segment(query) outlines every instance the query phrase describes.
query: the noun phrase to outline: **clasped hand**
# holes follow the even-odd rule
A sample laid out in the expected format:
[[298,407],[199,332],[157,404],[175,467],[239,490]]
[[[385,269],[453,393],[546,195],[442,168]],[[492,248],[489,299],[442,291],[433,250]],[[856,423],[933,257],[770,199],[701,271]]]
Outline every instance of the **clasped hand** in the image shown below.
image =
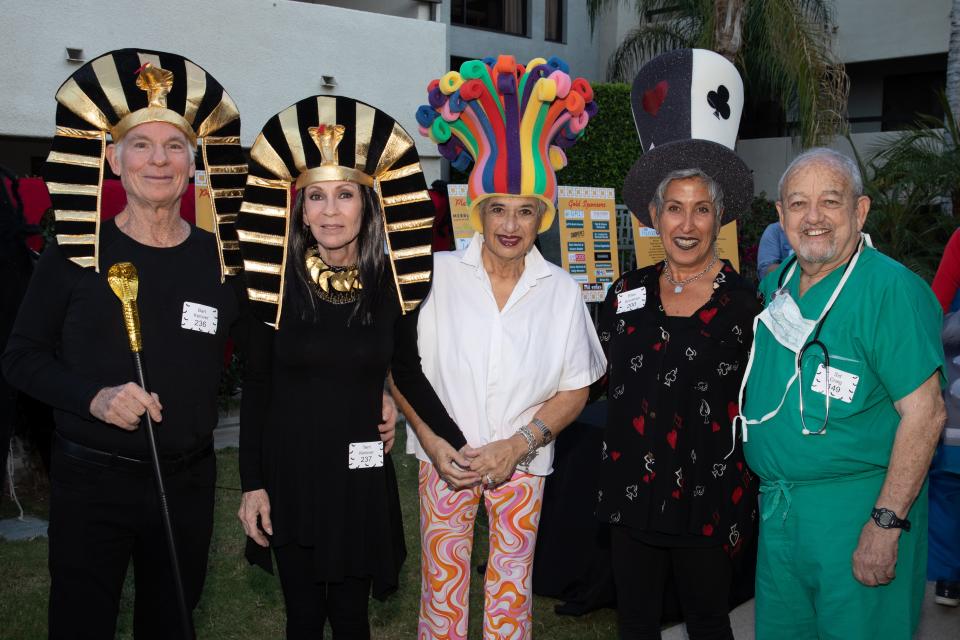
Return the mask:
[[526,452],[525,445],[517,443],[513,437],[495,441],[476,448],[466,444],[459,452],[439,436],[433,436],[424,447],[438,473],[451,489],[458,490],[482,484],[486,486],[496,486],[510,479],[518,463]]

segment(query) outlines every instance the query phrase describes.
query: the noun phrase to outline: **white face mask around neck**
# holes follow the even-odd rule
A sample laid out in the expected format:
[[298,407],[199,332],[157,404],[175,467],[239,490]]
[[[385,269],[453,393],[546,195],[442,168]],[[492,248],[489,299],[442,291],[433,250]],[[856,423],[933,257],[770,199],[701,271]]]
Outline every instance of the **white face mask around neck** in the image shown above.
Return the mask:
[[[861,232],[861,242],[850,259],[841,279],[816,320],[811,320],[804,318],[788,289],[788,284],[796,271],[797,265],[796,260],[783,279],[783,284],[773,293],[771,302],[753,321],[754,340],[738,395],[738,414],[732,422],[732,435],[733,443],[731,454],[735,448],[736,426],[737,421],[741,421],[743,428],[743,441],[748,442],[748,425],[762,424],[776,416],[782,407],[790,388],[800,375],[800,363],[799,355],[804,348],[809,337],[833,306],[855,268],[864,246],[873,247],[870,236]],[[748,419],[743,413],[743,405],[745,390],[754,360],[758,325],[761,321],[765,325],[780,345],[788,349],[795,355],[793,373],[786,383],[780,400],[776,408],[757,419]],[[829,411],[829,394],[827,394],[827,411]],[[802,392],[799,406],[802,413]]]

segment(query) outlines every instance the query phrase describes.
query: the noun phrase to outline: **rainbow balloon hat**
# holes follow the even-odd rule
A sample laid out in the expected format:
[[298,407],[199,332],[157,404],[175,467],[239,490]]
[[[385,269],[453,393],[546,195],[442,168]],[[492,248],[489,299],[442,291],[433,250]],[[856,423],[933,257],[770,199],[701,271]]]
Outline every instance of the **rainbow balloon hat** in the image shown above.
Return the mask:
[[470,208],[469,219],[475,230],[481,230],[479,205],[494,194],[534,197],[544,202],[546,209],[539,231],[546,232],[555,217],[557,192],[556,172],[568,164],[565,153],[582,135],[588,122],[598,111],[589,82],[582,78],[571,79],[568,65],[559,58],[535,58],[525,66],[517,64],[513,56],[503,55],[465,62],[458,71],[451,71],[428,85],[428,104],[419,107],[416,117],[422,134],[437,144],[440,152],[458,170],[465,171],[474,163],[468,182],[467,201]]

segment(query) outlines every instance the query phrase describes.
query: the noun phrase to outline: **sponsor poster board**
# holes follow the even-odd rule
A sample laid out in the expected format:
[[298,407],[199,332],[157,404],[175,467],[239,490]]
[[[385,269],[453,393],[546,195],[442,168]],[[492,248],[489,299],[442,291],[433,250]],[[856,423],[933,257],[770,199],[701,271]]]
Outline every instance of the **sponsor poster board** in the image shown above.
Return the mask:
[[468,220],[469,209],[466,202],[467,184],[448,184],[447,188],[451,219],[455,242],[455,250],[461,250],[467,247],[475,233]]
[[[631,214],[635,250],[638,269],[660,262],[664,260],[664,250],[660,239],[656,231],[652,228],[641,225],[637,218]],[[721,227],[717,240],[717,245],[719,256],[730,261],[733,267],[739,272],[739,258],[736,221],[733,221]]]
[[610,285],[619,277],[619,272],[615,196],[613,188],[558,186],[558,214],[561,248],[561,266],[581,285],[584,302],[602,302]]

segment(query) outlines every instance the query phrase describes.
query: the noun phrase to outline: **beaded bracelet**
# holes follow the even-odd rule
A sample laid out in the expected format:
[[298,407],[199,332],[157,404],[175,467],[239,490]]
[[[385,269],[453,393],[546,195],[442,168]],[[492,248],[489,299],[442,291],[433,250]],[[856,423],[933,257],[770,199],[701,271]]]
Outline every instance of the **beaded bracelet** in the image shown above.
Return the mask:
[[528,425],[522,425],[517,431],[525,440],[527,444],[527,452],[520,460],[518,464],[520,466],[528,466],[533,460],[537,454],[537,447],[538,449],[536,438]]

